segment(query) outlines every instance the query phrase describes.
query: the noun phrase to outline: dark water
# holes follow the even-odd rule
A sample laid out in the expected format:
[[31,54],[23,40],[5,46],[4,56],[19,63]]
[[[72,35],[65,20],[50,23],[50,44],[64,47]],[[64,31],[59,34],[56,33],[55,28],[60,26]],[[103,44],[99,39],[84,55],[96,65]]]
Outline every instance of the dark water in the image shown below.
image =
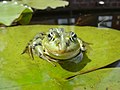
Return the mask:
[[96,13],[96,11],[86,13],[88,12],[86,11],[85,13],[78,11],[67,11],[57,10],[59,11],[55,10],[50,10],[46,11],[48,10],[42,11],[38,10],[34,12],[33,17],[30,24],[43,24],[58,25],[70,25],[85,26],[93,26],[101,28],[111,28],[115,29],[120,30],[120,12],[116,11],[116,12],[111,11],[107,12],[103,11],[105,12],[100,12]]

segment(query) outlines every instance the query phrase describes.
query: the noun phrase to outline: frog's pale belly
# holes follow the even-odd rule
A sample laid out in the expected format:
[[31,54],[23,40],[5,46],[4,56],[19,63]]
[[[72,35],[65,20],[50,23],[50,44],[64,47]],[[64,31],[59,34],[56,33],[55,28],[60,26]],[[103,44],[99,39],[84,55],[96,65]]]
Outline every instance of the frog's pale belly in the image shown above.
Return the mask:
[[[47,51],[48,53],[46,53],[47,55],[50,56],[51,58],[54,58],[54,59],[60,59],[60,60],[70,59],[74,57],[80,53],[80,50],[79,49],[75,51],[70,51],[70,52],[63,52],[63,53],[58,53],[59,51],[56,52],[50,52],[50,51]],[[61,51],[60,52],[61,52]]]

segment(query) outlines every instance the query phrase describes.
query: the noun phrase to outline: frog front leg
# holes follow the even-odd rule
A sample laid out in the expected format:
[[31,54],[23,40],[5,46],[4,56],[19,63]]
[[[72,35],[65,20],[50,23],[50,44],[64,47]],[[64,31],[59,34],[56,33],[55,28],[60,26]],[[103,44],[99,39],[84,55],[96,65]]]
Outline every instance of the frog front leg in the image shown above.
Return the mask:
[[28,53],[32,59],[34,59],[33,52],[33,48],[31,44],[30,43],[32,42],[29,42],[27,46],[25,48],[21,54]]
[[86,52],[86,46],[83,40],[82,40],[78,38],[78,41],[80,45],[80,50],[84,52],[85,50]]
[[47,54],[46,56],[45,51],[40,43],[34,45],[35,54],[41,58],[48,61],[50,63],[54,66],[57,66],[51,61],[54,61],[50,59],[52,58],[47,57]]

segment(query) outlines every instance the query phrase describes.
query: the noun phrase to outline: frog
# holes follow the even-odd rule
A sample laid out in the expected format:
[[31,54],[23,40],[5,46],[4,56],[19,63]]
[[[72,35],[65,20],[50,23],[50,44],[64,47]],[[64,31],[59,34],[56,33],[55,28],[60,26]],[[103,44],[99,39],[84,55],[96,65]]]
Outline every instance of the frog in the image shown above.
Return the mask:
[[48,32],[41,32],[35,35],[33,39],[29,41],[27,45],[23,51],[22,54],[27,53],[29,54],[32,59],[34,59],[34,55],[37,55],[38,57],[48,61],[49,62],[55,66],[57,66],[52,63],[55,62],[72,61],[77,61],[76,59],[80,59],[78,61],[81,61],[83,58],[83,52],[87,51],[86,50],[86,47],[84,41],[78,37],[76,33],[72,31],[68,31],[68,32],[63,29],[65,28],[50,28]]

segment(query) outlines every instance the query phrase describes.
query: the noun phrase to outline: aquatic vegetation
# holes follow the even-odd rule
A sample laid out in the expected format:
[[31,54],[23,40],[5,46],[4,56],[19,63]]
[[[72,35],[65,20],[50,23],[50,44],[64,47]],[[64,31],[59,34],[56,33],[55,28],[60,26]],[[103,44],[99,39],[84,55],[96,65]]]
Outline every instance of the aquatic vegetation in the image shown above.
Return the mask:
[[9,2],[5,1],[7,2],[3,1],[5,2],[0,2],[0,12],[2,12],[0,15],[0,24],[2,24],[8,26],[12,25],[14,21],[15,24],[15,22],[19,22],[21,24],[28,24],[30,21],[32,17],[32,9],[29,7],[27,7],[21,4],[19,4],[16,2]]
[[[83,27],[73,26],[41,25],[30,25],[28,26],[18,26],[14,27],[0,28],[0,80],[1,84],[0,85],[0,89],[5,89],[12,90],[16,89],[21,90],[37,90],[41,89],[50,90],[56,90],[60,89],[71,90],[77,89],[86,90],[84,89],[95,90],[112,89],[119,90],[120,88],[120,79],[119,81],[120,75],[120,68],[102,68],[110,64],[119,60],[120,58],[120,31],[115,30],[111,29],[103,29],[92,27]],[[56,67],[55,67],[49,63],[42,59],[36,56],[35,56],[33,61],[30,56],[26,54],[22,55],[21,54],[24,48],[28,42],[32,38],[38,33],[41,32],[48,32],[49,28],[59,28],[61,27],[68,31],[74,31],[77,35],[78,37],[87,42],[91,43],[90,48],[89,50],[89,47],[87,53],[84,54],[83,59],[80,63],[72,63],[68,62],[62,63],[57,63]]]
[[14,0],[10,1],[4,1],[0,2],[0,12],[2,12],[0,15],[0,25],[2,24],[6,26],[10,26],[14,23],[23,24],[29,24],[30,21],[32,17],[32,15],[34,11],[33,9],[32,11],[32,8],[37,9],[45,9],[49,7],[54,8],[65,6],[69,4],[67,1],[55,0],[48,0],[50,1],[46,0],[41,0],[43,1],[39,0]]

